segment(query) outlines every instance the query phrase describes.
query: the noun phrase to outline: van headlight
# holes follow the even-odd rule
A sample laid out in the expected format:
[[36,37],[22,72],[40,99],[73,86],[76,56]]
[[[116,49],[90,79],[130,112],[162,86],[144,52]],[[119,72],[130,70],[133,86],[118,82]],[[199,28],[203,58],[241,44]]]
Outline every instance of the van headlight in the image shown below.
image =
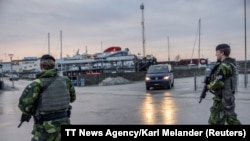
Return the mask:
[[150,80],[150,77],[146,76],[145,79],[146,81]]
[[169,79],[169,76],[166,76],[162,79],[167,80]]

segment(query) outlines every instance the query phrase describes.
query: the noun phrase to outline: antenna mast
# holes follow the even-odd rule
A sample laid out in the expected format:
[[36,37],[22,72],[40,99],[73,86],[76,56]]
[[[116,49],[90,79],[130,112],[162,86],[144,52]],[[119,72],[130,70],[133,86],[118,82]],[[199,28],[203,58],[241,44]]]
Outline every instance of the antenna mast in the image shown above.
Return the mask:
[[48,33],[48,54],[50,54],[50,33]]
[[201,19],[199,19],[199,44],[198,57],[198,68],[200,65],[200,38],[201,24]]
[[61,46],[60,59],[62,59],[62,31],[60,31],[60,36],[61,42]]

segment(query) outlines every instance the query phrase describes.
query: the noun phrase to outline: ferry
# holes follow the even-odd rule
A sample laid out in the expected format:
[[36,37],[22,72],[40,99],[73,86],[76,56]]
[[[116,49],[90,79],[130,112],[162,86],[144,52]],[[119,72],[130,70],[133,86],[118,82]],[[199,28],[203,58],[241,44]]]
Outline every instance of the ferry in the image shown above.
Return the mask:
[[[90,75],[94,75],[104,73],[131,72],[142,71],[146,71],[149,66],[153,64],[157,63],[157,59],[152,55],[148,55],[144,57],[139,55],[133,54],[130,52],[128,48],[123,49],[119,46],[113,46],[106,48],[103,52],[99,53],[92,54],[88,54],[87,51],[81,54],[80,55],[79,48],[72,57],[68,55],[64,58],[56,59],[56,66],[63,75],[75,74],[78,73]],[[34,57],[26,57],[21,60],[12,60],[12,62],[6,62],[2,63],[2,71],[8,74],[12,73],[11,72],[11,68],[12,66],[13,73],[22,75],[31,79],[34,79],[34,74],[39,73],[40,71],[40,58]]]

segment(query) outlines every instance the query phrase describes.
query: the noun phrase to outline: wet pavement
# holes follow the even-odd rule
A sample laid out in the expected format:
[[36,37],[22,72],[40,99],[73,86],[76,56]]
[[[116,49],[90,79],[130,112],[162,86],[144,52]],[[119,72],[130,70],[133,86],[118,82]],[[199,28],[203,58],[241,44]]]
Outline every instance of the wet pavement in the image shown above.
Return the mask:
[[[146,91],[145,85],[144,81],[134,82],[130,84],[126,84],[109,86],[91,86],[75,87],[77,94],[77,100],[71,105],[73,106],[71,120],[71,124],[142,124],[151,124],[155,125],[158,124],[171,125],[206,125],[209,114],[209,109],[212,104],[212,94],[208,92],[206,97],[199,105],[199,99],[203,84],[202,82],[204,77],[197,77],[195,82],[193,77],[188,78],[181,78],[175,79],[175,84],[173,88],[169,90],[161,89]],[[21,113],[17,107],[18,100],[24,87],[31,81],[22,80],[14,81],[14,88],[12,88],[12,83],[7,78],[3,81],[5,85],[4,90],[0,90],[0,141],[15,141],[13,140],[25,141],[30,140],[33,121],[23,123],[22,127],[16,128],[20,121],[20,117]],[[238,90],[236,96],[236,113],[243,124],[250,124],[250,112],[247,110],[250,105],[250,86],[244,87],[244,76],[240,74]],[[194,84],[196,81],[196,87]]]

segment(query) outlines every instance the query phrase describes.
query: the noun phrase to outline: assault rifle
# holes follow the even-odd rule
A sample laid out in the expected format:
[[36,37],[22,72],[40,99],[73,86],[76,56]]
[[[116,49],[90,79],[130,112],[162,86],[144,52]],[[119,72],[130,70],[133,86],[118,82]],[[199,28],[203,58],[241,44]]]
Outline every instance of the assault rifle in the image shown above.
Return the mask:
[[26,121],[27,122],[29,122],[30,118],[31,120],[31,115],[22,114],[20,121],[21,121],[19,125],[18,124],[18,129],[22,124],[22,123]]
[[205,83],[205,84],[202,91],[200,96],[200,100],[199,103],[201,103],[202,99],[204,99],[206,96],[207,91],[209,91],[214,94],[214,91],[208,89],[207,86],[210,82],[211,80],[211,75],[216,71],[220,64],[221,63],[220,60],[217,60],[216,64],[214,66],[210,72],[210,73],[206,75],[203,83]]
[[202,99],[204,99],[206,97],[206,93],[208,90],[207,85],[208,85],[210,81],[210,77],[208,76],[206,76],[204,82],[202,83],[206,83],[205,84],[202,91],[200,96],[200,100],[199,103],[201,103]]

